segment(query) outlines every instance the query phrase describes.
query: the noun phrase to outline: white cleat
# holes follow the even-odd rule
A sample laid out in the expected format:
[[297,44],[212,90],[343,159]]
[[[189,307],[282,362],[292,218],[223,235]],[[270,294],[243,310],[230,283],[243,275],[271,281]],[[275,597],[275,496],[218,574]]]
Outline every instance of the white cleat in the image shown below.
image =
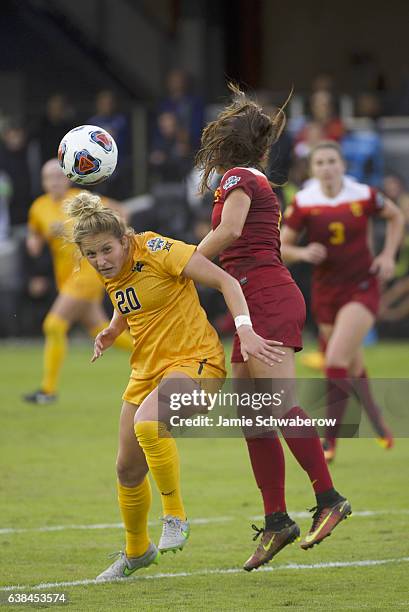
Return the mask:
[[190,534],[190,526],[187,520],[184,521],[177,517],[169,515],[162,518],[163,525],[162,534],[158,546],[159,551],[162,553],[169,551],[176,552],[177,549],[182,550],[188,539]]
[[138,557],[132,558],[128,558],[125,552],[120,551],[112,556],[119,556],[109,567],[96,578],[97,581],[108,581],[126,578],[132,575],[136,570],[147,567],[153,564],[157,564],[160,554],[155,544],[150,543],[146,553]]

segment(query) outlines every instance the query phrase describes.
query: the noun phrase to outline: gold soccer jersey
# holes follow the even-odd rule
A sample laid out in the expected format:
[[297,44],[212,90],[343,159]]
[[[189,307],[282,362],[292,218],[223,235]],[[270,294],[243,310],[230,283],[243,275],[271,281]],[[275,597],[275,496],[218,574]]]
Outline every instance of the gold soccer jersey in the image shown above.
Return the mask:
[[200,304],[194,282],[181,276],[183,270],[197,248],[179,241],[166,238],[151,232],[146,232],[132,237],[129,256],[120,274],[112,279],[104,279],[107,291],[116,310],[126,317],[134,343],[134,350],[131,357],[132,377],[141,380],[160,378],[164,372],[174,365],[196,362],[213,363],[220,369],[218,376],[223,378],[224,370],[224,353],[216,332],[207,320],[207,316]]
[[62,200],[53,200],[49,194],[45,194],[36,199],[29,210],[28,225],[31,230],[39,235],[48,243],[52,257],[56,284],[59,292],[68,294],[75,298],[93,301],[101,301],[103,293],[103,287],[94,269],[85,259],[80,259],[77,247],[67,238],[67,232],[70,222],[63,209],[63,202],[77,195],[82,190],[73,188],[67,191]]

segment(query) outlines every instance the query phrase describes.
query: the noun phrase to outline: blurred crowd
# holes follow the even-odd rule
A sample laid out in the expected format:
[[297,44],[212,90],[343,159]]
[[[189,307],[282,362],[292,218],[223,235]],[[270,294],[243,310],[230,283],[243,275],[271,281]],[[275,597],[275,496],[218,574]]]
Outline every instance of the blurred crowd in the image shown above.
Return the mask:
[[[210,229],[212,198],[210,193],[202,198],[197,196],[198,176],[193,167],[202,127],[217,111],[217,106],[208,106],[196,91],[189,75],[178,67],[168,72],[162,97],[146,110],[145,175],[144,197],[135,180],[135,140],[138,136],[132,122],[132,107],[109,90],[97,92],[94,106],[88,113],[78,111],[64,93],[56,93],[47,100],[40,116],[24,118],[2,117],[0,125],[0,336],[29,336],[41,333],[41,321],[55,295],[50,257],[46,249],[37,259],[29,258],[24,241],[28,211],[33,201],[42,193],[41,168],[46,161],[55,157],[61,137],[74,126],[86,123],[101,126],[114,136],[119,148],[118,167],[111,179],[95,188],[100,194],[122,202],[129,208],[130,222],[137,230],[150,229],[197,244]],[[341,146],[348,165],[348,174],[357,180],[379,188],[400,206],[409,225],[409,195],[407,183],[409,175],[401,176],[385,156],[380,126],[385,110],[376,92],[365,92],[350,98],[337,95],[331,78],[323,75],[314,80],[308,93],[302,97],[295,92],[286,109],[287,126],[279,141],[272,146],[267,171],[268,178],[274,183],[283,211],[308,179],[308,155],[314,145],[322,139],[336,140]],[[409,333],[409,232],[401,247],[395,281],[385,288],[378,328],[387,335]],[[201,290],[201,298],[210,318],[222,333],[232,333],[232,323],[224,314],[222,301],[213,291]],[[292,270],[308,302],[310,269],[301,263]],[[267,92],[260,92],[258,98],[267,111],[280,103]],[[383,226],[375,224],[372,234],[375,252],[383,239]]]

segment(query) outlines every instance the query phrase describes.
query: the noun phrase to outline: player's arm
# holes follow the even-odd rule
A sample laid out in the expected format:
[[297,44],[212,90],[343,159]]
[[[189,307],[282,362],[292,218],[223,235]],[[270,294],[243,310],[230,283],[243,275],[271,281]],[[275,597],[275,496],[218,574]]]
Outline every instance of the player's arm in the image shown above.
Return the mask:
[[96,337],[94,343],[94,352],[91,361],[92,364],[95,360],[102,356],[104,351],[111,346],[117,337],[128,328],[127,319],[114,309],[114,312],[108,327],[102,330]]
[[198,246],[197,250],[208,259],[212,260],[225,249],[241,236],[243,229],[249,210],[251,202],[250,198],[243,189],[238,188],[231,191],[224,203],[222,211],[221,221],[217,228],[209,233],[201,242]]
[[247,304],[239,282],[199,253],[195,251],[182,272],[183,276],[203,285],[217,289],[223,294],[227,306],[235,321],[241,344],[241,349],[244,360],[247,361],[249,354],[270,365],[282,361],[281,356],[285,353],[276,346],[283,343],[272,340],[266,340],[257,335],[252,328]]
[[384,246],[382,252],[373,260],[370,271],[379,276],[381,280],[388,280],[393,277],[395,265],[395,258],[402,239],[404,227],[404,218],[402,213],[398,207],[389,199],[385,198],[383,207],[379,214],[380,217],[385,219],[387,223],[386,228],[386,232]]
[[39,257],[43,249],[44,245],[44,240],[42,236],[37,232],[30,228],[28,230],[28,234],[26,238],[26,247],[29,255],[34,258]]
[[282,228],[280,237],[281,243],[281,253],[283,260],[286,264],[290,264],[303,261],[315,265],[319,264],[326,258],[327,252],[325,246],[320,243],[312,242],[305,246],[299,246],[297,245],[300,235],[300,233],[286,225]]

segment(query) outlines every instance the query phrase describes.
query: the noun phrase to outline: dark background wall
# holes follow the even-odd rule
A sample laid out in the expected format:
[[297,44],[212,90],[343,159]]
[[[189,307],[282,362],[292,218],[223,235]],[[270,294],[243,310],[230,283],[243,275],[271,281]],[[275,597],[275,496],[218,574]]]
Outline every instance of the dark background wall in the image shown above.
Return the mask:
[[262,65],[261,84],[266,87],[284,89],[292,83],[299,89],[307,89],[313,77],[320,71],[332,74],[340,90],[352,92],[373,86],[378,87],[383,85],[380,79],[386,81],[385,86],[398,87],[403,73],[409,70],[409,3],[405,0],[394,0],[389,3],[378,3],[366,0],[344,0],[336,3],[317,0],[310,2],[281,2],[270,0],[262,2],[262,51],[260,59]]

